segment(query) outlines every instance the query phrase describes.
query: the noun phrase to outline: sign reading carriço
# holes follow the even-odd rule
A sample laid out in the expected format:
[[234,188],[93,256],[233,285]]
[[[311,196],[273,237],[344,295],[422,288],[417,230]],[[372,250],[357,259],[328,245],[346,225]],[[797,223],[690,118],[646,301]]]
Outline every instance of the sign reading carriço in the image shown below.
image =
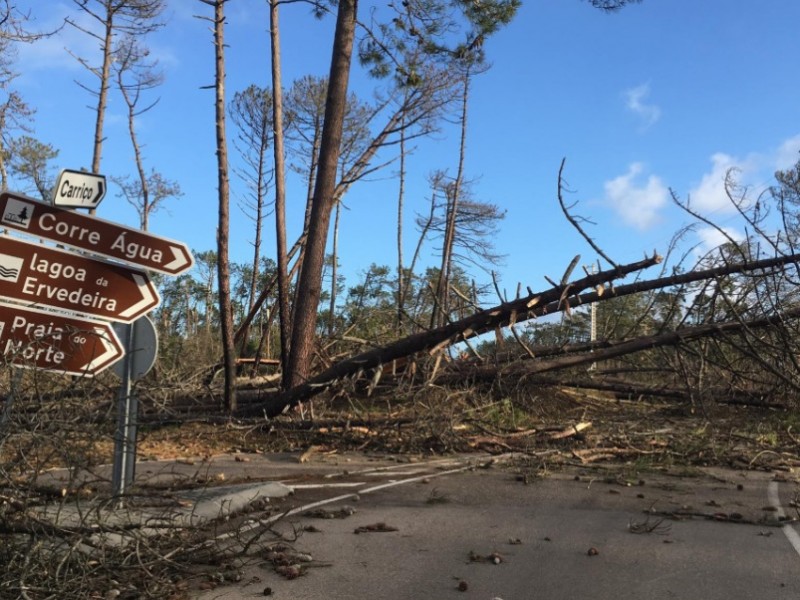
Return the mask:
[[193,266],[193,257],[187,246],[183,243],[124,226],[89,215],[49,205],[22,195],[5,192],[0,195],[0,227],[5,227],[102,256],[129,263],[138,267],[170,275],[179,275]]
[[53,203],[58,206],[95,209],[106,194],[106,177],[102,175],[79,171],[64,169],[60,174],[53,192]]

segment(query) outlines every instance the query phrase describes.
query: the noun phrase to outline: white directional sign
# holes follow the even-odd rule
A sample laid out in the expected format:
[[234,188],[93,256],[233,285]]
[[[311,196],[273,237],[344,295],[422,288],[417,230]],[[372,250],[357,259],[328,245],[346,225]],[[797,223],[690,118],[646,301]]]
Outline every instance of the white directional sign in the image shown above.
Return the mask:
[[54,189],[53,205],[76,208],[96,208],[106,193],[106,177],[102,175],[65,169],[60,174]]

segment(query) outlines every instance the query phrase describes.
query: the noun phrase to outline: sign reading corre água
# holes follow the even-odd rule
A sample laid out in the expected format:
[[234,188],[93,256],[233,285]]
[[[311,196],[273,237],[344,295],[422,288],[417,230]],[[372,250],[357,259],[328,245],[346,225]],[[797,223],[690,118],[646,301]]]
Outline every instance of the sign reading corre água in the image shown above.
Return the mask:
[[177,275],[190,269],[194,261],[189,248],[183,243],[124,226],[89,215],[49,205],[22,195],[5,192],[0,195],[0,227],[4,227],[101,256],[125,262],[141,268],[169,275]]

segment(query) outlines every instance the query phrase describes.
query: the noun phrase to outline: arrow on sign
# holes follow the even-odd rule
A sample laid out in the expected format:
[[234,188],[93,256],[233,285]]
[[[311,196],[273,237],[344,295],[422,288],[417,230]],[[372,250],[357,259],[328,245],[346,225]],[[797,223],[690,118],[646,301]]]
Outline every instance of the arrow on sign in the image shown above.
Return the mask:
[[0,304],[0,350],[5,361],[19,367],[35,368],[58,372],[65,374],[91,377],[120,360],[124,355],[124,350],[111,324],[25,307]]
[[138,267],[170,275],[177,275],[191,268],[194,261],[191,253],[185,244],[88,215],[46,204],[22,195],[3,193],[0,197],[0,225],[41,238],[106,257],[128,263]]
[[60,174],[54,189],[53,203],[58,206],[63,206],[77,208],[96,208],[105,195],[106,187],[106,176],[87,172],[64,169]]
[[144,272],[127,267],[57,249],[29,243],[6,236],[0,238],[0,297],[22,302],[28,305],[41,305],[111,320],[129,323],[159,305],[160,299],[157,291]]

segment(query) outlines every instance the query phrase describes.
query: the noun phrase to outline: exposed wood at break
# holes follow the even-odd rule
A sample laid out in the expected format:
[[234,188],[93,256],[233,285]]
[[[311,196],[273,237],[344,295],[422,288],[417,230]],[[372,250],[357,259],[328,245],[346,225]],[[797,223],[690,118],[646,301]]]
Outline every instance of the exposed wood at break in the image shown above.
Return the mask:
[[582,422],[569,426],[560,431],[550,434],[549,438],[552,440],[558,440],[577,435],[592,426],[592,422]]

